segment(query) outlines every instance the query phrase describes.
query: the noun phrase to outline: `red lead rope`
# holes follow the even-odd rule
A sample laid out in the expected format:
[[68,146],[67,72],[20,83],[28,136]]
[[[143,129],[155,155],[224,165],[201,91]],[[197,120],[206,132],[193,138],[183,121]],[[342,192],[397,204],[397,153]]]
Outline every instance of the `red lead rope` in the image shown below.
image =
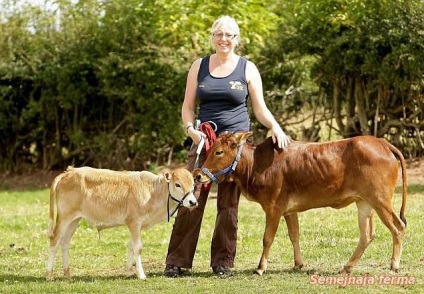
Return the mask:
[[[213,128],[209,122],[205,122],[200,124],[199,129],[202,132],[206,135],[205,142],[205,146],[206,156],[208,156],[210,152],[210,150],[216,139],[216,134]],[[212,183],[210,183],[202,186],[203,190],[205,191],[209,191]]]
[[206,135],[205,142],[206,155],[209,155],[210,150],[216,139],[216,134],[209,122],[205,122],[200,124],[199,129],[202,132]]

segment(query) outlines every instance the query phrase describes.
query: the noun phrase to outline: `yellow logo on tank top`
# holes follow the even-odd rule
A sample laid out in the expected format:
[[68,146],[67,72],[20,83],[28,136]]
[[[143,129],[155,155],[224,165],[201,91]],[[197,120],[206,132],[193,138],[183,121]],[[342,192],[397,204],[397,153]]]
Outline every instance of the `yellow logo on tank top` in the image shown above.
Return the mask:
[[231,89],[234,89],[243,91],[244,87],[243,89],[243,86],[240,81],[230,81],[229,84],[231,85]]

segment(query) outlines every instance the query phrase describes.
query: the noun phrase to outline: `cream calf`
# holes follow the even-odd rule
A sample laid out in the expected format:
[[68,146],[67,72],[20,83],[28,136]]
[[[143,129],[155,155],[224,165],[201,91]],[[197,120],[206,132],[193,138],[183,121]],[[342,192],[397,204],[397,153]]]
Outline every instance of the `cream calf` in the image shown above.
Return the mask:
[[[49,225],[47,234],[50,239],[50,250],[46,270],[46,280],[53,280],[53,266],[56,253],[60,245],[62,246],[62,254],[64,273],[65,277],[70,278],[69,257],[70,241],[78,226],[79,221],[84,218],[99,230],[123,225],[127,226],[130,232],[129,250],[127,264],[127,273],[131,274],[134,258],[139,279],[146,279],[140,255],[142,247],[140,236],[141,231],[169,218],[180,206],[193,207],[197,205],[197,201],[193,194],[194,181],[191,173],[184,169],[177,169],[173,172],[160,175],[156,175],[147,171],[136,172],[124,171],[116,171],[86,167],[77,168],[69,167],[66,171],[55,178],[50,190],[50,204]],[[55,197],[57,210],[56,223],[54,227],[54,217]]]

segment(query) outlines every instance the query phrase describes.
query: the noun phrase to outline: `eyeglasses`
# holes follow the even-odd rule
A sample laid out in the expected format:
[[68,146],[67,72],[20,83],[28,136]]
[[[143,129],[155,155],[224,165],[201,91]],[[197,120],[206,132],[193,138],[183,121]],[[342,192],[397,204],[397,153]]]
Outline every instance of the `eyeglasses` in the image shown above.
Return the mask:
[[216,39],[222,39],[225,35],[225,38],[229,40],[233,40],[237,35],[235,34],[225,33],[227,34],[219,33],[213,33],[213,37]]

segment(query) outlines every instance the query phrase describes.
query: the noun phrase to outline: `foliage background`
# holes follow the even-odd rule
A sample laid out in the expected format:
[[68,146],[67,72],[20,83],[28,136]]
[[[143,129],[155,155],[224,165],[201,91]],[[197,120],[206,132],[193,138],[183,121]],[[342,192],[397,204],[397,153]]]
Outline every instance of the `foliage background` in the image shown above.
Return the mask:
[[[188,68],[195,59],[210,54],[209,27],[218,16],[225,14],[235,17],[240,25],[242,42],[237,51],[257,64],[262,74],[267,104],[283,127],[293,138],[315,141],[369,134],[386,138],[400,148],[408,158],[421,157],[424,153],[424,100],[423,96],[424,42],[424,2],[419,0],[378,1],[374,0],[251,1],[143,0],[104,1],[92,0],[51,0],[37,6],[30,1],[0,0],[0,171],[23,171],[35,169],[64,169],[68,164],[132,170],[149,169],[156,166],[184,160],[187,141],[179,119]],[[266,130],[253,120],[256,140],[261,141],[266,135]]]

